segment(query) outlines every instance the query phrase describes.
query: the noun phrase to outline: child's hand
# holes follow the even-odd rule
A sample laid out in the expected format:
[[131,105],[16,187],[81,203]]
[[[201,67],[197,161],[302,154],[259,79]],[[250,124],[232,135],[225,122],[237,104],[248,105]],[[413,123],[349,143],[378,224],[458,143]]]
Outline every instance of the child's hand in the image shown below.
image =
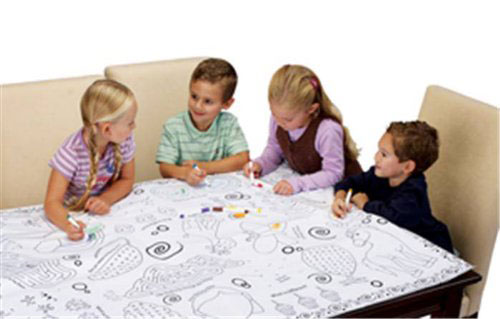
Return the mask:
[[332,211],[334,215],[335,216],[341,218],[345,217],[346,214],[350,211],[352,207],[352,203],[347,204],[345,203],[345,199],[339,198],[335,198],[332,204]]
[[199,184],[204,180],[207,175],[205,170],[192,168],[186,166],[187,171],[185,179],[188,184],[192,186],[195,186]]
[[110,212],[110,205],[99,197],[89,197],[86,202],[84,208],[85,211],[89,211],[96,214],[101,215],[102,215],[106,214]]
[[87,225],[81,221],[76,221],[79,225],[80,227],[78,228],[68,222],[67,226],[64,230],[68,236],[69,239],[75,241],[83,239],[85,236],[84,229]]
[[246,177],[249,177],[252,170],[254,173],[254,177],[256,178],[260,178],[262,170],[262,168],[260,164],[256,162],[252,162],[252,169],[250,169],[250,162],[246,163],[243,168],[244,174]]
[[357,193],[351,198],[351,202],[353,202],[358,208],[362,210],[364,206],[369,200],[368,196],[364,193],[363,193],[359,192],[361,193]]
[[276,193],[282,195],[289,195],[293,194],[294,191],[292,186],[289,182],[285,180],[281,180],[281,181],[274,185],[273,190]]

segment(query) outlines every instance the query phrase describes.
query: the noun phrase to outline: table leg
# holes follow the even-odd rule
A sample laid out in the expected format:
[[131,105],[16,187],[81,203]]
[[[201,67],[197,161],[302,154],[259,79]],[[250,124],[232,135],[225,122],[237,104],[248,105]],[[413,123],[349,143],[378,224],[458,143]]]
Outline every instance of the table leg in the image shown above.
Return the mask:
[[463,288],[457,289],[450,289],[447,293],[441,305],[441,310],[431,313],[431,317],[436,318],[458,318],[460,313],[461,303],[462,298],[463,294]]

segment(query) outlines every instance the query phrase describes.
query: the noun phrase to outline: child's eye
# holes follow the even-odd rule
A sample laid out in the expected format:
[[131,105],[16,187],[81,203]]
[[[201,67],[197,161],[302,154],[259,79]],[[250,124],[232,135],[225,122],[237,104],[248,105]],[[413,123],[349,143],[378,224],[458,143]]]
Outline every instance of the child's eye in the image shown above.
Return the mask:
[[191,94],[191,98],[196,100],[197,99],[197,95],[195,94]]
[[206,102],[204,103],[209,105],[213,103],[213,101],[209,99],[207,99],[204,101]]

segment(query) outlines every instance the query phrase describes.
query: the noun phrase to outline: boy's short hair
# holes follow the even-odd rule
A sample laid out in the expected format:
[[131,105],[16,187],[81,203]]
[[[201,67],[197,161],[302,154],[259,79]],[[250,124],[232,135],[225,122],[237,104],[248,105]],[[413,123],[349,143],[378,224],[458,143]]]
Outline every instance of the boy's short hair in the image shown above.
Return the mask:
[[199,63],[195,69],[192,74],[190,84],[198,80],[202,80],[210,82],[211,84],[220,83],[223,88],[223,102],[225,102],[232,98],[237,84],[237,74],[233,66],[228,62],[222,59],[213,58],[209,58]]
[[416,163],[414,173],[424,172],[426,170],[438,159],[439,151],[439,142],[437,130],[423,121],[413,121],[409,122],[392,122],[385,132],[392,135],[394,151],[400,162],[411,160]]

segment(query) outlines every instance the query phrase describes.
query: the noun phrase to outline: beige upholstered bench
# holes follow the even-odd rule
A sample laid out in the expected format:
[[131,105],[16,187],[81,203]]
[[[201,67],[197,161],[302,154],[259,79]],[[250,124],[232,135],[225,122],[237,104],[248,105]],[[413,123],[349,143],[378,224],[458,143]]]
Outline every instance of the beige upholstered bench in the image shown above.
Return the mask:
[[83,77],[5,85],[0,87],[1,96],[1,173],[0,208],[6,208],[43,203],[50,171],[48,162],[56,150],[68,136],[79,128],[82,124],[80,113],[80,100],[86,88],[96,80],[104,77],[99,75],[92,75]]
[[[91,83],[105,75],[92,75],[83,77],[5,85],[1,85],[1,170],[0,209],[43,203],[50,171],[48,162],[54,153],[67,137],[82,125],[80,113],[80,100],[85,90]],[[162,124],[170,117],[186,109],[189,89],[189,81],[192,71],[203,58],[190,58],[129,65],[110,66],[104,71],[107,77],[122,82],[132,90],[138,99],[139,108],[136,121],[137,125],[134,135],[137,146],[135,161],[136,165],[136,181],[143,181],[160,177],[158,166],[155,162],[155,155],[162,131]]]
[[137,125],[134,135],[137,146],[135,159],[136,163],[136,181],[142,181],[157,178],[161,178],[158,166],[155,162],[156,152],[162,132],[162,125],[168,118],[187,109],[190,76],[197,64],[203,60],[202,58],[194,58],[135,64],[110,66],[105,69],[106,77],[120,82],[128,86],[135,94],[139,105],[139,109],[136,120]]

